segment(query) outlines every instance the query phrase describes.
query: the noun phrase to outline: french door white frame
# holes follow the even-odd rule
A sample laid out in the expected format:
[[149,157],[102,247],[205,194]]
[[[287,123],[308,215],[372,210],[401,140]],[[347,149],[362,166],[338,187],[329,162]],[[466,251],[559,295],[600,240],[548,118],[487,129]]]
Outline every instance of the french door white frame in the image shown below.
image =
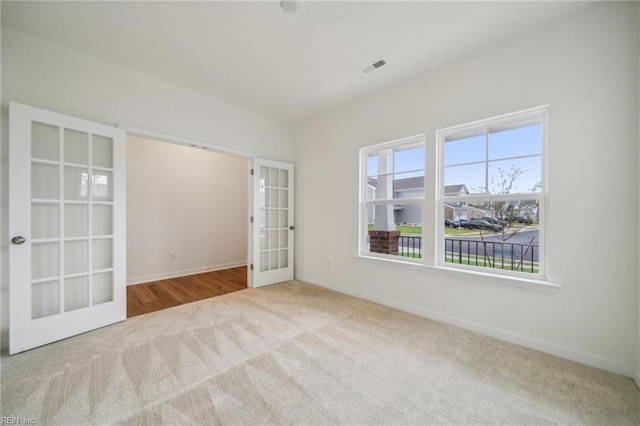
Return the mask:
[[[126,320],[126,237],[125,210],[126,194],[125,143],[126,133],[120,129],[74,117],[11,102],[10,108],[9,225],[9,314],[9,352],[13,354],[121,321]],[[70,170],[86,170],[87,176],[93,176],[94,172],[111,174],[112,199],[101,204],[112,206],[111,235],[93,234],[91,209],[100,205],[100,201],[93,199],[93,190],[87,188],[86,202],[64,197],[63,172],[68,166]],[[56,155],[50,159],[35,159],[32,150],[32,122],[54,127],[58,133]],[[59,195],[41,199],[33,197],[32,170],[35,163],[55,168]],[[45,237],[34,235],[32,225],[32,204],[57,206],[59,214],[58,222],[53,221],[52,226],[57,227],[57,234]],[[38,279],[33,280],[33,244],[57,244],[58,261],[56,266]],[[80,132],[87,135],[87,151],[86,163],[77,164],[70,162],[63,155],[66,130]],[[86,235],[75,238],[65,235],[64,211],[74,203],[87,207]],[[65,255],[62,247],[75,241],[86,242],[88,251],[87,269],[68,274],[65,265]],[[33,316],[33,285],[46,285],[53,290],[57,289],[59,307]],[[67,308],[64,296],[67,280],[86,279],[86,305]],[[112,160],[110,166],[101,167],[93,163],[91,151],[97,137],[105,137],[112,140]],[[91,252],[93,242],[111,240],[112,249],[110,266],[94,268]],[[111,274],[111,299],[101,300],[92,298],[92,279]],[[38,303],[47,302],[41,298]]]
[[140,128],[119,123],[116,127],[126,130],[128,135],[132,135],[152,139],[157,141],[191,147],[244,158],[248,160],[247,176],[248,194],[248,206],[246,214],[247,232],[247,287],[254,287],[260,284],[254,285],[255,281],[254,271],[251,269],[251,265],[256,263],[254,257],[254,224],[250,221],[253,215],[255,194],[254,193],[254,186],[251,172],[254,168],[254,161],[257,157],[253,154],[245,151],[232,149],[205,142]]

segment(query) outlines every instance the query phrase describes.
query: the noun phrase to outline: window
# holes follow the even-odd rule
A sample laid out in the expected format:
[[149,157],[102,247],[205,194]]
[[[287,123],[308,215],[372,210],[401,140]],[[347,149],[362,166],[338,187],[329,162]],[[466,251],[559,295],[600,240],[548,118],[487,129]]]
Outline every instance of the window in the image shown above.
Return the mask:
[[403,260],[414,261],[422,259],[422,244],[425,173],[425,136],[417,136],[366,148],[361,150],[361,224],[360,253],[384,257],[401,256]]
[[522,112],[438,131],[437,140],[440,161],[438,195],[440,237],[438,243],[437,264],[445,266],[495,272],[505,274],[544,276],[543,256],[545,183],[543,170],[543,151],[546,127],[547,108],[538,108]]
[[[359,254],[368,256],[420,263],[429,266],[538,279],[546,278],[544,260],[546,187],[544,161],[548,107],[540,107],[524,111],[440,130],[428,152],[424,135],[390,142],[361,149],[360,234]],[[425,152],[437,153],[431,159]]]

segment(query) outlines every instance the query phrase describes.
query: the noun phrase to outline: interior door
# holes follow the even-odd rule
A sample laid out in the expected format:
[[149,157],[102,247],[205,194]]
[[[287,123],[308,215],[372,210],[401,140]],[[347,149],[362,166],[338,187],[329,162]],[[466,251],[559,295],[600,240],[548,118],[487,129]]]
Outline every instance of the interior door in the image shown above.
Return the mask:
[[10,350],[12,354],[126,319],[125,160],[125,131],[115,128],[15,103],[10,103],[9,204]]
[[252,287],[258,287],[293,279],[294,228],[293,223],[293,186],[294,170],[292,164],[283,163],[256,158],[253,163],[254,170],[253,175],[253,242]]

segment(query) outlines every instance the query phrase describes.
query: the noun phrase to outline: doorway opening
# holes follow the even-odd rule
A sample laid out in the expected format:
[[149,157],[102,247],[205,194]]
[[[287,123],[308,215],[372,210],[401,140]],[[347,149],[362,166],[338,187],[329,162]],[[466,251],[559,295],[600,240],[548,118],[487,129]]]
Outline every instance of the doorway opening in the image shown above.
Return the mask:
[[249,194],[249,159],[242,157],[190,146],[128,134],[127,142],[127,317],[150,312],[247,288],[247,277]]

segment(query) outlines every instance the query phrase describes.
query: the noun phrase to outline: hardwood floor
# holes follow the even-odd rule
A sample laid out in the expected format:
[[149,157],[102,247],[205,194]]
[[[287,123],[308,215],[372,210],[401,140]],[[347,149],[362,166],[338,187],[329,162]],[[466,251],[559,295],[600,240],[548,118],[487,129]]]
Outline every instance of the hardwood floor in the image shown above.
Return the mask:
[[247,267],[242,267],[228,269],[157,281],[143,284],[131,285],[127,287],[127,318],[187,303],[233,292],[247,288]]

